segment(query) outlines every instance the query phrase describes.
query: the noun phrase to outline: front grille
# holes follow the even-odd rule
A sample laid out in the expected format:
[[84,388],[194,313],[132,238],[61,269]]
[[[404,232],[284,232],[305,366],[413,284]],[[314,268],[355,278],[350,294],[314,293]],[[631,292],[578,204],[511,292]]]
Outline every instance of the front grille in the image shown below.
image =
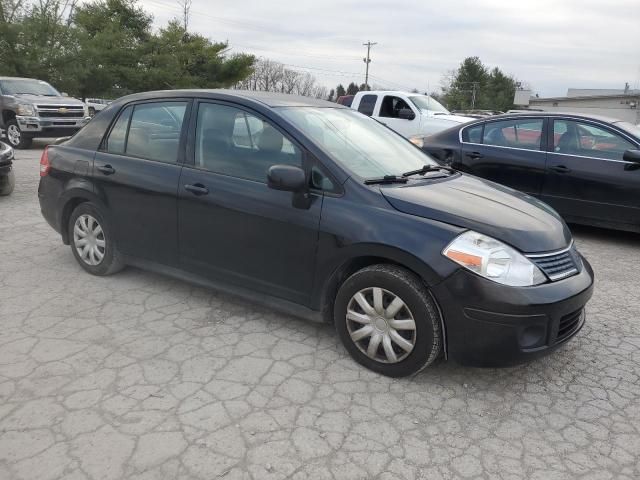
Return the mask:
[[558,324],[558,330],[556,336],[556,343],[563,341],[575,333],[580,327],[583,319],[584,313],[584,308],[579,310],[571,313],[562,317]]
[[80,106],[44,105],[37,106],[38,110],[39,116],[43,118],[80,118],[84,117],[84,107]]
[[569,248],[561,251],[547,254],[542,254],[526,255],[552,282],[575,274],[579,272],[579,257],[572,243]]

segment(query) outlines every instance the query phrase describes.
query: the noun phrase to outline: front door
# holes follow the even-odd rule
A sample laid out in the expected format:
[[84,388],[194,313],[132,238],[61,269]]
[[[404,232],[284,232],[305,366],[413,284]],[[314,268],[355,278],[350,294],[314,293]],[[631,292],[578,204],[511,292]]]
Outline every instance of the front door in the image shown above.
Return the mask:
[[171,265],[175,262],[177,247],[177,192],[181,166],[179,161],[183,144],[186,140],[186,128],[183,136],[183,121],[189,108],[189,101],[170,101],[140,103],[128,106],[121,112],[101,149],[96,153],[93,170],[96,192],[103,200],[108,210],[109,220],[114,230],[119,251],[124,254]]
[[532,195],[540,195],[545,173],[545,158],[543,129],[546,119],[540,118],[519,118],[496,121],[489,121],[483,124],[476,124],[463,130],[461,158],[453,166],[461,170],[499,183]]
[[260,115],[229,104],[201,102],[193,122],[190,148],[194,164],[184,167],[180,181],[179,196],[179,247],[180,261],[184,268],[209,277],[303,304],[308,303],[312,286],[322,200],[322,195],[310,194],[310,201],[298,201],[293,193],[269,189],[266,182],[268,167],[277,164],[303,165],[303,151]]
[[596,222],[640,225],[640,171],[637,164],[623,161],[624,150],[639,148],[631,140],[624,137],[619,133],[601,124],[569,119],[553,119],[553,134],[548,142],[553,145],[548,153],[547,166],[547,176],[544,184],[542,199],[554,207],[562,215],[570,219],[589,219]]

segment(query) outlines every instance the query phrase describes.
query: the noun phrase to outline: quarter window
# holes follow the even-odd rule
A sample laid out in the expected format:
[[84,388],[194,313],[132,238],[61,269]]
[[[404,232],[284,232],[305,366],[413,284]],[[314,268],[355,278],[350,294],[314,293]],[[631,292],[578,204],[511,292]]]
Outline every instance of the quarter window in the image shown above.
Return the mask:
[[534,150],[540,150],[541,146],[543,119],[518,119],[493,122],[488,122],[485,126],[484,130],[483,143],[489,145]]
[[621,136],[611,132],[603,128],[590,124],[566,120],[554,120],[554,152],[563,154],[574,155],[613,160],[622,160],[625,150],[637,148],[632,143]]
[[106,151],[116,154],[124,154],[125,148],[126,136],[130,118],[133,108],[130,106],[125,108],[114,125],[110,133],[106,143]]
[[377,95],[373,95],[369,94],[363,96],[358,107],[358,111],[368,116],[373,116],[374,109],[377,99]]
[[256,116],[237,108],[224,105],[203,103],[199,106],[196,131],[195,166],[217,173],[266,183],[267,172],[270,167],[277,164],[284,164],[302,166],[302,155],[300,150],[274,127],[269,123]]

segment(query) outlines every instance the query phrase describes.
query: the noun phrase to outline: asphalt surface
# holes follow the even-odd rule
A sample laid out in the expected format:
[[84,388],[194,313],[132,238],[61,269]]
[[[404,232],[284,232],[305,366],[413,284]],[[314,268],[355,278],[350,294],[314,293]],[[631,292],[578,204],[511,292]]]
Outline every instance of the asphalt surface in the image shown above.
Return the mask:
[[331,327],[291,318],[206,289],[133,268],[107,278],[95,278],[81,271],[70,250],[40,216],[37,195],[39,149],[17,152],[15,194],[0,201],[0,479],[268,479],[448,479],[453,478],[542,479],[640,479],[640,235],[575,227],[576,245],[595,267],[597,282],[594,297],[587,307],[587,324],[575,339],[554,355],[517,368],[494,370],[474,369],[443,362],[409,379],[391,380],[363,369],[350,359]]

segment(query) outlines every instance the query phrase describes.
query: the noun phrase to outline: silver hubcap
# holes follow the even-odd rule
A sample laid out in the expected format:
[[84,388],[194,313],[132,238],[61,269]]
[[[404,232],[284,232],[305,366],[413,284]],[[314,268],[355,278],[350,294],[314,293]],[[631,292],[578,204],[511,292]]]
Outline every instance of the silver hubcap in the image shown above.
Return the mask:
[[20,142],[21,133],[19,129],[16,125],[10,125],[7,129],[6,135],[10,143],[14,146],[18,145]]
[[73,232],[74,241],[74,245],[79,256],[86,264],[93,266],[100,264],[104,257],[106,244],[103,230],[97,220],[92,216],[87,214],[83,214],[76,219]]
[[346,318],[348,331],[353,342],[362,352],[375,361],[383,363],[396,363],[405,359],[412,351],[415,346],[416,338],[416,326],[413,315],[402,299],[390,291],[377,287],[371,287],[358,292],[353,296],[348,304]]

